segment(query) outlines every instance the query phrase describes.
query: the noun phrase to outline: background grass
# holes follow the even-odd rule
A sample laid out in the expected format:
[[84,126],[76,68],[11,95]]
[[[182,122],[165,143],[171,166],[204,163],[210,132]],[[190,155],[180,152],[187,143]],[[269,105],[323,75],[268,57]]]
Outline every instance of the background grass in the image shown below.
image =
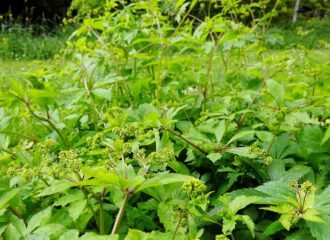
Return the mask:
[[54,30],[50,31],[42,31],[42,33],[38,32],[32,27],[23,27],[18,24],[14,24],[10,26],[3,25],[0,29],[0,59],[32,60],[44,60],[53,58],[55,54],[59,53],[61,49],[65,46],[66,39],[68,38],[72,31],[68,27]]

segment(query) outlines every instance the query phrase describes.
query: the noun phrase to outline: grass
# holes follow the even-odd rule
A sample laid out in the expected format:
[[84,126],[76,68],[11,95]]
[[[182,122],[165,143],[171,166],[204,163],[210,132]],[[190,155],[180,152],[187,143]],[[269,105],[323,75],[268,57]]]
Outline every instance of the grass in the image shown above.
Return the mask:
[[36,33],[36,31],[31,27],[23,28],[20,24],[15,24],[8,26],[3,24],[0,28],[0,59],[30,60],[45,60],[50,59],[60,52],[60,51],[65,45],[66,40],[71,32],[68,28],[56,29],[51,32]]
[[14,60],[11,59],[7,60],[0,60],[0,75],[1,77],[8,76],[18,76],[23,75],[28,72],[37,70],[41,67],[45,66],[52,63],[49,61],[40,61],[34,60],[36,61],[24,60]]

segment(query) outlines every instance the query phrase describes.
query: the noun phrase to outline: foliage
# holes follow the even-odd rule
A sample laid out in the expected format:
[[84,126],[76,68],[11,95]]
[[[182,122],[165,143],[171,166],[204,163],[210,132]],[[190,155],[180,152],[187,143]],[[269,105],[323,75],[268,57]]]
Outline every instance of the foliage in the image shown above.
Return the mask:
[[[64,53],[68,59],[65,67],[59,66],[25,74],[21,79],[3,78],[0,98],[0,194],[0,232],[4,239],[177,239],[266,239],[327,239],[329,235],[329,151],[330,147],[329,120],[329,60],[314,59],[309,50],[267,51],[267,45],[272,43],[271,36],[263,34],[276,14],[277,4],[270,12],[266,12],[262,3],[240,5],[232,1],[224,1],[221,13],[201,19],[194,17],[191,12],[198,1],[138,1],[127,5],[120,1],[108,0],[105,5],[111,10],[87,17],[71,37]],[[242,15],[254,16],[253,24],[246,25],[239,21]]]
[[304,48],[315,49],[319,48],[320,49],[329,47],[329,37],[330,23],[329,19],[325,19],[321,20],[317,20],[301,21],[293,25],[291,23],[278,25],[274,24],[269,30],[270,35],[277,36],[277,42],[270,47],[274,49],[289,48]]
[[59,28],[51,30],[47,29],[47,26],[31,24],[28,17],[25,21],[19,20],[14,20],[10,14],[5,16],[0,15],[0,58],[6,60],[10,59],[21,60],[45,60],[50,59],[60,52],[61,49],[65,47],[65,42],[69,35],[72,31],[70,26],[63,27],[61,31]]

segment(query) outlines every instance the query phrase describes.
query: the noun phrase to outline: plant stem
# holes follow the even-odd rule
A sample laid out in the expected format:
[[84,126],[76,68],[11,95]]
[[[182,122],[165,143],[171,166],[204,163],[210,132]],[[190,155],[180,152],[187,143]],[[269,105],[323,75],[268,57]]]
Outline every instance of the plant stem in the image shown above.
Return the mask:
[[[30,103],[29,101],[22,98],[14,93],[7,91],[9,94],[15,97],[19,100],[25,104],[32,116],[33,116],[40,121],[45,122],[47,122],[54,131],[58,134],[62,141],[65,145],[65,146],[69,146],[69,142],[67,140],[61,132],[52,122],[49,117],[46,117],[40,116],[33,111],[30,105]],[[48,112],[47,111],[47,116],[49,116]]]
[[17,210],[12,207],[10,205],[7,209],[17,217],[17,218],[22,219],[26,226],[27,225],[27,221],[26,223],[25,219],[23,219],[21,215],[16,211]]
[[174,135],[178,137],[193,147],[205,155],[208,155],[208,152],[197,145],[193,143],[193,142],[186,138],[181,134],[167,127],[161,127],[161,129],[169,132]]
[[[178,221],[175,229],[173,235],[172,240],[175,240],[177,233],[182,222],[183,218],[183,214],[180,214],[180,216],[179,221]],[[187,201],[183,209],[183,211],[185,211],[188,204],[188,201]]]
[[203,92],[204,99],[203,100],[203,107],[205,108],[206,106],[208,89],[208,85],[210,81],[209,80],[211,71],[212,71],[214,56],[215,58],[216,51],[218,47],[219,40],[221,39],[222,35],[222,33],[219,34],[217,38],[218,39],[214,39],[212,33],[210,35],[212,39],[213,43],[213,45],[208,62],[208,65],[206,75]]
[[9,154],[15,158],[17,157],[15,153],[9,150],[5,149],[1,147],[0,146],[0,151],[1,151],[5,152]]
[[122,219],[124,215],[125,209],[129,198],[131,194],[132,193],[127,191],[125,194],[125,196],[121,206],[117,215],[116,218],[111,234],[116,234],[118,230]]
[[[247,107],[246,110],[249,110],[253,104],[254,104],[257,99],[257,98],[260,94],[262,90],[266,84],[268,78],[267,75],[267,70],[268,69],[264,68],[264,77],[263,81],[259,87],[255,95],[252,100]],[[243,114],[237,123],[239,129],[241,127],[246,117],[247,113],[248,112],[244,112]]]
[[100,235],[104,235],[105,234],[104,223],[104,210],[103,199],[100,199],[100,207],[99,212],[100,210],[99,217],[99,223],[100,231]]
[[105,225],[104,208],[104,199],[106,192],[106,188],[103,188],[103,190],[99,198],[100,209],[98,210],[100,211],[99,216],[100,235],[104,235],[105,233]]
[[301,214],[305,213],[304,212],[304,208],[305,202],[308,194],[306,191],[305,193],[302,204],[301,205]]

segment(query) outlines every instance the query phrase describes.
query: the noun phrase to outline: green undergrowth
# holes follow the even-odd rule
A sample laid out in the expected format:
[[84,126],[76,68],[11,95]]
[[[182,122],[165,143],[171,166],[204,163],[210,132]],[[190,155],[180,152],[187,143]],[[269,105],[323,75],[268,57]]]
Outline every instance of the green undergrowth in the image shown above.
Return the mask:
[[325,47],[329,47],[330,43],[330,19],[313,19],[308,21],[306,20],[299,21],[293,25],[291,22],[283,24],[278,23],[270,27],[269,32],[270,35],[273,36],[273,40],[270,36],[270,41],[274,41],[277,43],[272,48],[303,48],[301,47],[312,49],[321,49]]
[[[147,239],[168,240],[253,240],[302,240],[328,240],[330,233],[330,167],[330,110],[330,67],[329,48],[311,49],[304,47],[285,49],[270,48],[269,36],[263,34],[277,11],[276,6],[267,14],[263,4],[258,2],[254,5],[224,1],[224,8],[219,15],[197,20],[189,15],[198,1],[138,1],[128,5],[120,1],[105,1],[105,10],[93,17],[85,17],[63,50],[61,56],[49,61],[25,63],[5,61],[2,67],[6,72],[0,79],[0,236],[7,240],[25,239],[60,240],[143,240]],[[258,17],[254,26],[246,25],[237,20],[250,14]]]
[[8,25],[3,23],[0,29],[0,59],[7,60],[13,59],[14,60],[20,60],[24,61],[31,60],[44,60],[51,59],[57,54],[65,47],[65,43],[70,34],[70,27],[65,27],[51,30],[43,29],[45,30],[36,31],[33,26],[29,26],[25,27],[18,23]]

